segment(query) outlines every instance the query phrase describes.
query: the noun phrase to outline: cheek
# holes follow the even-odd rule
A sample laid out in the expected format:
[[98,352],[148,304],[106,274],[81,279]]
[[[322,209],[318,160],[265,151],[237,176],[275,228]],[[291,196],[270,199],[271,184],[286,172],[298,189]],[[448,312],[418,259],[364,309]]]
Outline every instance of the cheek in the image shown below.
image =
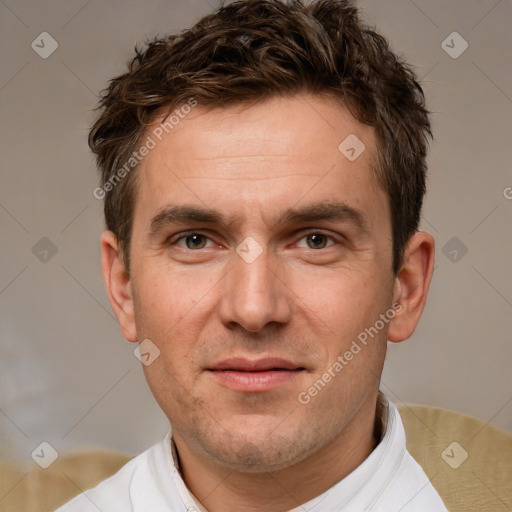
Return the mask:
[[165,258],[155,258],[155,265],[146,264],[143,272],[138,276],[135,287],[137,293],[134,293],[137,312],[137,326],[161,339],[167,339],[172,332],[183,329],[182,324],[190,324],[202,309],[201,304],[206,302],[208,296],[213,290],[217,281],[211,269],[202,269],[198,266],[183,270],[172,268],[169,263],[158,261]]
[[352,328],[359,326],[362,322],[380,302],[378,289],[379,287],[370,268],[362,271],[352,268],[340,268],[328,272],[324,269],[314,272],[298,275],[290,287],[295,291],[298,298],[298,305],[302,304],[302,308],[310,317],[318,319],[331,334],[351,334]]
[[165,412],[179,410],[185,405],[190,406],[190,398],[194,388],[194,380],[197,376],[194,370],[197,366],[192,360],[193,349],[198,336],[199,327],[195,328],[194,315],[198,313],[194,306],[199,300],[190,289],[179,291],[180,280],[162,276],[157,280],[147,279],[142,289],[138,288],[136,304],[141,304],[140,308],[136,308],[136,319],[138,332],[146,339],[150,339],[159,351],[158,356],[150,365],[143,365],[143,369],[149,388],[160,406]]
[[[197,366],[197,361],[192,360],[197,342],[214,307],[215,284],[218,280],[213,277],[212,273],[198,267],[180,271],[170,268],[170,264],[157,262],[155,257],[155,265],[147,264],[143,270],[138,274],[134,284],[135,315],[139,339],[149,339],[160,349],[160,355],[153,365],[143,368],[149,381],[154,383],[156,387],[179,385],[183,380],[191,378],[190,368]],[[170,383],[163,383],[170,378]],[[171,381],[177,379],[176,384]]]
[[351,381],[358,382],[365,379],[373,380],[375,374],[379,374],[386,348],[386,329],[373,338],[367,336],[367,344],[362,343],[358,337],[374,324],[389,307],[388,303],[391,299],[392,289],[378,272],[367,267],[363,272],[353,269],[341,269],[324,276],[319,274],[304,276],[296,285],[301,287],[299,294],[302,313],[307,319],[309,333],[316,333],[320,359],[313,378],[318,378],[334,364],[338,357],[347,354],[348,361],[343,360],[343,371],[335,372],[338,378],[334,379],[338,384],[332,385],[332,392],[336,393],[335,389],[344,383],[338,391],[343,394],[343,388],[352,389]]

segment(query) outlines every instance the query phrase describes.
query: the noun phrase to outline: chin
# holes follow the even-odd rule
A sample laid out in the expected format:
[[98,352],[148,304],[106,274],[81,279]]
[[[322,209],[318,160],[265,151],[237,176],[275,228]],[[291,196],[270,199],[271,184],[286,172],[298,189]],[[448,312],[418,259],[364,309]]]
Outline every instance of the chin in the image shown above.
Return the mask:
[[281,430],[273,424],[273,429],[267,429],[263,432],[255,433],[253,429],[244,436],[239,429],[231,435],[224,433],[221,440],[213,436],[202,440],[203,450],[217,462],[232,470],[250,473],[258,473],[278,471],[301,461],[317,449],[318,439],[309,432],[301,432],[297,429],[293,432]]

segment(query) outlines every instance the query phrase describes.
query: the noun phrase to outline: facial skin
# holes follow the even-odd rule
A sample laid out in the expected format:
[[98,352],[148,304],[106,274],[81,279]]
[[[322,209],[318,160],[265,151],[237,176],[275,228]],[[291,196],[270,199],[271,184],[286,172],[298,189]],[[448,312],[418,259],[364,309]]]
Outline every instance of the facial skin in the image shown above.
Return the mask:
[[[371,168],[376,149],[373,129],[357,122],[345,109],[327,98],[303,95],[220,109],[195,108],[141,162],[131,245],[130,277],[119,258],[116,238],[110,231],[102,235],[102,265],[110,300],[125,338],[130,341],[150,339],[162,353],[144,370],[149,386],[171,423],[185,483],[211,512],[230,510],[249,511],[288,510],[321,494],[362,463],[374,447],[375,407],[387,340],[399,342],[412,335],[424,306],[433,268],[434,242],[428,233],[416,233],[409,242],[402,268],[396,277],[392,271],[392,234],[388,201]],[[375,323],[397,301],[402,310],[307,404],[300,403],[297,396],[312,386],[350,346],[358,334]],[[230,357],[252,362],[268,358],[281,358],[293,365],[294,371],[265,373],[263,378],[278,378],[271,386],[244,371],[231,373],[211,370]],[[172,223],[162,210],[185,206],[217,213],[222,222],[198,218]],[[367,148],[353,163],[337,149],[349,134],[355,134]],[[324,205],[338,206],[336,217],[321,219]]]

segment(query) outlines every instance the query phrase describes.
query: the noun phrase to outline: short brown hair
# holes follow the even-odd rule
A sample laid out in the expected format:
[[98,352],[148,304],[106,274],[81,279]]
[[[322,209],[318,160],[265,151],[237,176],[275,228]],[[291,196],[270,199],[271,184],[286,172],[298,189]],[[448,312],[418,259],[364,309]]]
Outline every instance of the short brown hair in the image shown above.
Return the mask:
[[[407,241],[418,228],[425,187],[426,155],[431,132],[422,89],[410,67],[393,53],[385,39],[361,22],[356,9],[349,0],[319,0],[307,5],[301,0],[240,0],[221,7],[214,13],[204,17],[191,28],[181,33],[148,42],[144,51],[138,49],[126,72],[112,80],[99,101],[100,115],[89,134],[89,145],[96,154],[103,187],[109,182],[141,143],[148,125],[160,116],[163,109],[171,110],[193,98],[199,105],[215,107],[301,93],[326,94],[339,100],[358,121],[374,128],[377,142],[377,177],[389,198],[393,239],[393,271],[398,273]],[[128,271],[137,175],[135,170],[106,191],[104,206],[106,226],[118,236],[122,258]]]

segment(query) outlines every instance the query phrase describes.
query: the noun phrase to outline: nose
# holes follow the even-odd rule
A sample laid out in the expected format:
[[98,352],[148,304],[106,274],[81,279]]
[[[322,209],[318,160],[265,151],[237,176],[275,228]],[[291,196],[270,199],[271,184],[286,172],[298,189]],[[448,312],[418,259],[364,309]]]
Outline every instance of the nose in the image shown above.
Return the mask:
[[220,303],[219,313],[221,322],[228,328],[233,328],[238,325],[251,332],[259,332],[266,326],[270,324],[285,324],[290,321],[292,314],[291,300],[292,294],[285,284],[283,274],[279,275],[277,269],[271,268],[266,250],[255,259],[243,257],[243,253],[233,255],[232,267],[223,280],[222,297]]

